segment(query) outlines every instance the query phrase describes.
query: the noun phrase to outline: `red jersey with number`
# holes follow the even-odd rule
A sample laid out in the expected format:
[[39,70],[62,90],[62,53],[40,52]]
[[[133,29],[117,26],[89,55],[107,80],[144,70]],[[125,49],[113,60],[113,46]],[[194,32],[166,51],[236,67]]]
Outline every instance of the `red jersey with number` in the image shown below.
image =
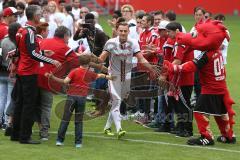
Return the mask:
[[211,52],[207,52],[208,61],[200,70],[200,83],[202,87],[201,92],[201,94],[225,94],[227,88],[225,78],[226,77],[225,68],[224,66],[222,54],[221,55],[220,51],[209,51]]
[[88,94],[89,87],[90,83],[96,80],[97,79],[97,75],[96,73],[84,68],[76,68],[71,71],[67,77],[71,80],[70,82],[70,86],[68,90],[67,89],[67,94],[70,95],[87,96]]

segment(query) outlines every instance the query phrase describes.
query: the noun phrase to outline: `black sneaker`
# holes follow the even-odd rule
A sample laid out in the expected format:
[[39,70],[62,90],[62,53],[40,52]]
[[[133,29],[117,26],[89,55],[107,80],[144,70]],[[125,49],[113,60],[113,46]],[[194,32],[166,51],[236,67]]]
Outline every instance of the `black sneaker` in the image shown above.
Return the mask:
[[210,139],[212,140],[210,140],[202,136],[198,138],[193,138],[188,140],[187,143],[189,145],[198,145],[203,146],[210,145],[214,145],[214,140]]
[[12,131],[12,127],[10,127],[8,126],[5,131],[5,134],[3,135],[7,136],[11,136]]
[[154,130],[156,132],[170,132],[171,130],[172,129],[168,126],[164,124],[162,126],[161,124],[159,128]]
[[217,139],[218,142],[231,144],[235,144],[236,142],[236,137],[232,137],[231,141],[228,137],[223,136],[219,136]]

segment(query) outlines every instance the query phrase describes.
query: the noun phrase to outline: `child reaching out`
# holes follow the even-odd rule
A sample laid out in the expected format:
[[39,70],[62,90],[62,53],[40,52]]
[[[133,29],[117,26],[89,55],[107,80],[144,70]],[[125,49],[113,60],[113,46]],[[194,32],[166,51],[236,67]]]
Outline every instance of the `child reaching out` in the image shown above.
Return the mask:
[[78,68],[76,68],[71,71],[65,79],[63,79],[56,77],[51,73],[46,73],[45,76],[46,76],[50,79],[62,84],[70,86],[67,91],[67,100],[64,109],[64,113],[58,130],[58,134],[56,144],[58,146],[62,146],[64,141],[66,132],[73,112],[75,109],[75,147],[77,148],[81,148],[82,146],[82,138],[83,120],[83,116],[85,108],[86,98],[89,88],[89,84],[93,81],[94,81],[98,78],[105,78],[109,80],[114,80],[114,77],[112,76],[107,75],[103,74],[97,74],[87,69],[86,66],[81,66]]

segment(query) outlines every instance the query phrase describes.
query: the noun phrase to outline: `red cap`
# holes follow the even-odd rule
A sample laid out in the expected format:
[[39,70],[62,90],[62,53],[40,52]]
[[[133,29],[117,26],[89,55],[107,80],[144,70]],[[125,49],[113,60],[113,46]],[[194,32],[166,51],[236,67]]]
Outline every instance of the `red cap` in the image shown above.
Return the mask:
[[11,16],[17,13],[17,9],[13,7],[8,7],[4,9],[3,12],[3,17]]

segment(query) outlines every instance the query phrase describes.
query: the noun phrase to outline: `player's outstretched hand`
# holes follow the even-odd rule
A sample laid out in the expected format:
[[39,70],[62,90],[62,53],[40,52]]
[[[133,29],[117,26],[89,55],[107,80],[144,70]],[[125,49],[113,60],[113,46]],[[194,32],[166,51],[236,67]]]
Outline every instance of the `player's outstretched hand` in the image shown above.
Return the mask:
[[158,84],[160,87],[161,88],[165,90],[165,89],[168,90],[169,88],[169,82],[165,79],[168,79],[164,76],[160,76],[158,79]]
[[44,75],[45,77],[50,78],[53,76],[53,73],[51,72],[48,73],[47,71]]
[[118,78],[116,77],[118,76],[110,75],[105,76],[107,77],[107,79],[114,81]]

